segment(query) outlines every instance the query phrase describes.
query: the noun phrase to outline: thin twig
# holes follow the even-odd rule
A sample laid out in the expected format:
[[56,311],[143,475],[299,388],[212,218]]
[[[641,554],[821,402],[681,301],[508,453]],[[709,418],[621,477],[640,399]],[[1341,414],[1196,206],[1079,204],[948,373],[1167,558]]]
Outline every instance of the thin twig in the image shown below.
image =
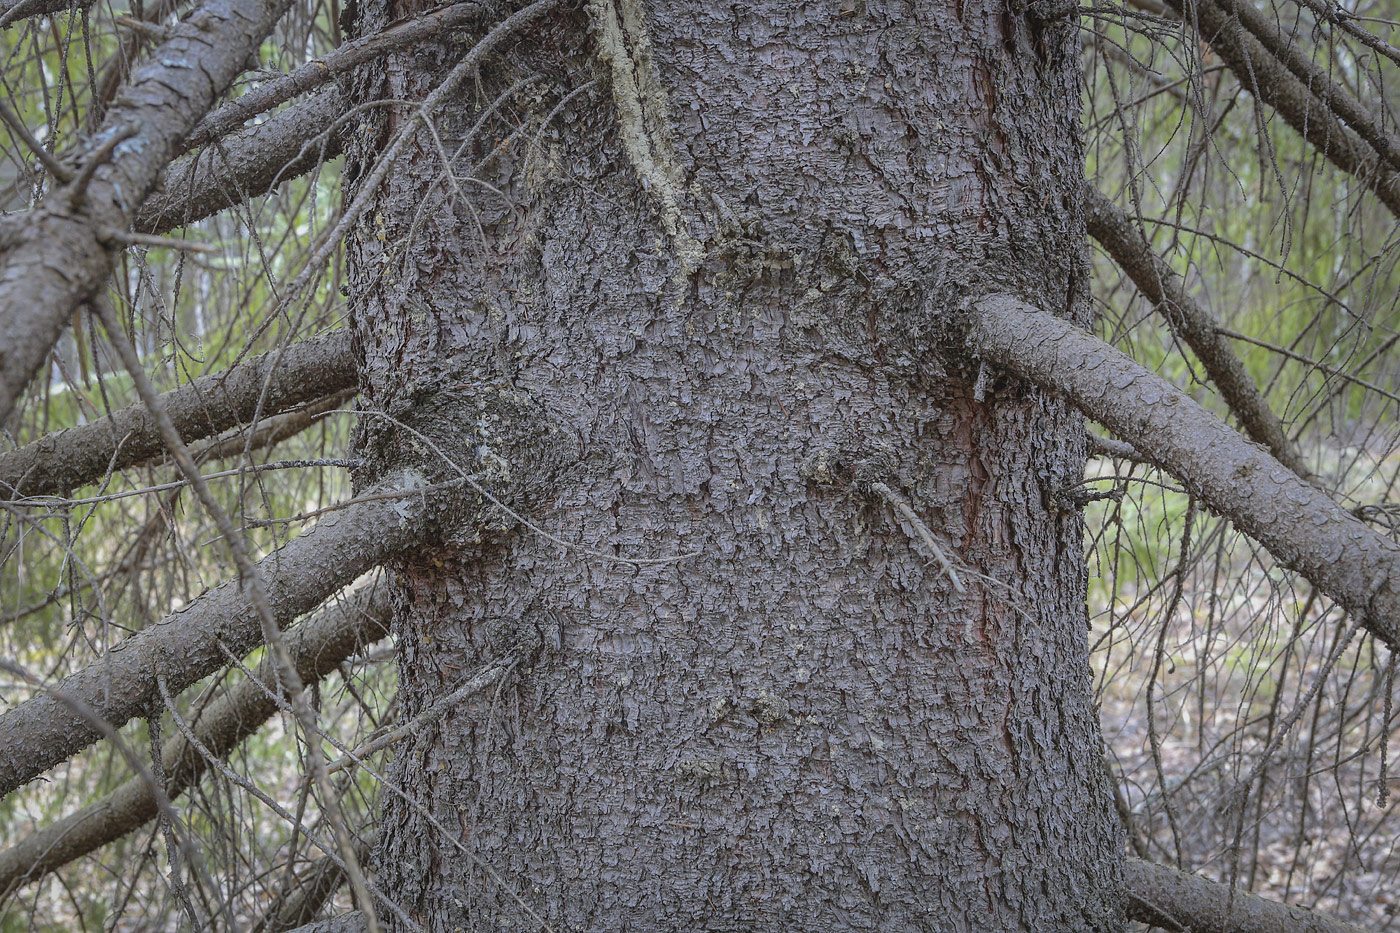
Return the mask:
[[224,537],[261,624],[264,639],[275,660],[297,721],[306,734],[307,758],[314,784],[322,791],[322,804],[340,849],[358,906],[365,912],[368,933],[378,933],[378,924],[363,874],[358,863],[338,799],[326,768],[324,754],[313,739],[318,733],[317,716],[283,639],[259,568],[248,552],[243,538],[204,480],[155,388],[148,378],[137,354],[110,305],[100,296],[91,303],[107,331],[142,400],[156,421],[165,444],[179,468],[193,488],[197,498]]
[[868,483],[868,488],[879,496],[892,508],[912,525],[920,539],[935,558],[958,594],[964,594],[966,590],[956,569],[927,526],[907,502],[887,484],[883,482]]

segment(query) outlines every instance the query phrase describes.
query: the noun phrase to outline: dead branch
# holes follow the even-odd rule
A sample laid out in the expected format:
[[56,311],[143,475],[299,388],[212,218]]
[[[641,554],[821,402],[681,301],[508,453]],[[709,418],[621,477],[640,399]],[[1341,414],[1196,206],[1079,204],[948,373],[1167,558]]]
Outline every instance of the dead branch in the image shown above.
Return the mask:
[[[6,794],[100,739],[100,732],[52,694],[57,693],[84,701],[105,721],[118,727],[159,701],[158,671],[175,692],[224,667],[224,649],[242,655],[261,644],[261,622],[238,580],[231,579],[151,627],[114,645],[107,654],[66,678],[52,691],[39,693],[0,716],[0,795]],[[432,504],[419,479],[409,473],[398,482],[330,514],[260,562],[275,620],[281,627],[310,610],[363,573],[407,547],[421,543]]]
[[1248,892],[1181,872],[1176,869],[1129,857],[1125,860],[1124,877],[1128,898],[1128,914],[1130,919],[1168,930],[1195,933],[1366,933],[1363,928],[1304,908],[1271,901]]
[[[201,377],[189,385],[163,394],[161,400],[183,437],[194,439],[209,437],[249,422],[256,412],[260,393],[268,386],[262,412],[273,416],[327,395],[339,393],[355,385],[357,377],[349,347],[349,333],[337,331],[250,359],[226,371]],[[165,451],[154,420],[142,405],[133,405],[95,422],[51,434],[17,450],[0,454],[0,491],[5,497],[30,496],[65,496],[76,488],[98,480],[110,469],[120,469],[152,459]]]
[[1204,409],[1182,391],[1092,335],[1007,295],[995,295],[979,301],[970,311],[968,347],[983,358],[1062,396],[1136,447],[1144,456],[1175,476],[1204,503],[1258,541],[1284,566],[1296,571],[1360,620],[1370,632],[1392,647],[1400,644],[1400,546],[1376,533],[1317,489]]
[[1307,480],[1312,476],[1276,414],[1272,411],[1224,335],[1218,332],[1216,320],[1187,294],[1178,275],[1153,250],[1132,219],[1099,192],[1090,188],[1086,193],[1086,220],[1089,234],[1099,241],[1166,321],[1171,331],[1191,348],[1250,438],[1269,448],[1280,461]]
[[247,451],[266,449],[300,433],[321,420],[325,415],[344,408],[356,394],[354,388],[346,391],[323,397],[307,405],[261,420],[250,439],[243,430],[211,443],[194,453],[196,461],[202,463],[218,459],[240,457]]
[[[84,166],[99,163],[78,182],[63,188],[41,206],[17,219],[5,232],[3,266],[0,270],[0,423],[8,419],[21,392],[41,366],[75,311],[95,294],[109,277],[114,255],[100,231],[126,228],[180,143],[217,98],[244,69],[248,59],[291,4],[291,0],[205,0],[134,73],[108,113],[102,129],[68,161]],[[127,138],[99,158],[110,138],[125,134]]]
[[1391,212],[1400,217],[1400,174],[1381,164],[1376,152],[1342,122],[1332,110],[1282,63],[1270,53],[1255,35],[1248,31],[1220,5],[1212,0],[1197,0],[1188,7],[1187,0],[1165,0],[1176,14],[1199,28],[1202,37],[1226,63],[1246,90],[1275,109],[1289,124],[1335,165],[1371,188]]
[[182,144],[183,151],[205,145],[241,126],[243,122],[322,85],[334,77],[397,50],[417,44],[447,31],[475,23],[480,19],[481,9],[474,1],[451,5],[389,28],[379,33],[346,43],[325,56],[308,62],[285,75],[260,86],[211,113],[200,122]]
[[296,928],[292,933],[364,933],[367,928],[366,918],[361,912],[355,911],[331,919],[320,921]]
[[[316,915],[346,879],[344,869],[329,856],[322,856],[315,861],[311,868],[295,879],[295,888],[279,895],[264,913],[259,922],[252,927],[250,933],[285,933],[313,922]],[[357,856],[363,863],[371,856],[372,840],[357,836]],[[365,929],[365,924],[361,920],[358,929]]]
[[24,19],[36,16],[49,15],[71,10],[84,9],[91,6],[94,0],[6,0],[0,3],[0,27],[7,26]]
[[[38,831],[0,853],[0,892],[10,892],[131,832],[156,816],[156,805],[148,783],[134,777],[103,798]],[[343,600],[331,603],[287,633],[287,645],[302,676],[309,681],[322,679],[359,648],[388,635],[389,603],[385,586],[365,586]],[[260,727],[278,708],[268,692],[277,688],[277,674],[273,660],[266,658],[258,665],[256,680],[244,679],[204,710],[194,725],[195,734],[217,755],[224,756]],[[161,756],[166,777],[165,791],[173,799],[195,783],[210,763],[179,734],[166,742]]]
[[1227,14],[1238,18],[1239,22],[1325,106],[1395,170],[1400,170],[1400,140],[1384,128],[1379,118],[1353,96],[1326,71],[1305,54],[1297,42],[1282,34],[1250,0],[1215,0]]
[[161,177],[158,189],[149,196],[132,223],[135,230],[147,233],[161,233],[187,225],[275,189],[279,184],[305,174],[341,153],[344,138],[334,125],[345,109],[339,90],[332,87],[277,115],[263,123],[218,140],[211,145],[171,164]]

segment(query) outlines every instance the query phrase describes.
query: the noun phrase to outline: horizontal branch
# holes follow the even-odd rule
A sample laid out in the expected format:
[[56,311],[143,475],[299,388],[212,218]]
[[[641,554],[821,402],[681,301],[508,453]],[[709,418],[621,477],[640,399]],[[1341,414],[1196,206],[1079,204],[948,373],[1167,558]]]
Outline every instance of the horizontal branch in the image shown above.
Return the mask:
[[334,77],[400,49],[416,45],[441,33],[477,22],[481,17],[481,7],[473,2],[462,2],[422,15],[373,35],[348,42],[321,58],[310,61],[282,76],[259,86],[206,116],[195,128],[182,144],[184,151],[202,146],[242,125],[245,121],[322,85]]
[[172,163],[161,177],[158,189],[147,198],[133,223],[133,230],[156,235],[197,221],[275,189],[278,185],[304,174],[342,153],[343,133],[333,128],[345,109],[339,89],[329,88],[303,103],[278,114],[263,123],[222,138],[203,149]]
[[33,16],[50,15],[70,10],[84,9],[90,7],[95,0],[3,0],[0,4],[0,23],[7,26]]
[[[148,784],[139,777],[133,777],[103,798],[39,830],[0,853],[0,893],[8,893],[128,834],[156,816],[156,802]],[[286,644],[300,676],[308,682],[320,680],[361,647],[388,635],[390,608],[385,586],[367,586],[325,607],[287,633]],[[266,656],[255,670],[255,679],[243,679],[203,710],[192,727],[197,737],[217,756],[224,757],[277,711],[272,692],[280,687],[275,662]],[[181,734],[167,741],[162,752],[166,794],[173,799],[197,782],[210,763]]]
[[0,267],[0,424],[8,419],[20,394],[42,366],[72,315],[107,282],[119,244],[110,233],[125,231],[178,146],[214,102],[246,68],[246,63],[291,4],[291,0],[207,0],[187,17],[132,75],[107,113],[103,126],[71,159],[81,167],[75,180],[54,192],[42,205],[9,223],[0,239],[3,263]]
[[[99,728],[75,712],[65,698],[86,704],[104,721],[117,728],[161,703],[157,676],[163,676],[170,691],[180,691],[223,668],[227,652],[243,656],[262,642],[260,619],[236,579],[221,584],[158,623],[114,645],[104,656],[0,716],[0,797],[99,740]],[[413,475],[405,477],[402,494],[383,488],[322,517],[316,524],[259,562],[274,618],[279,627],[312,610],[364,572],[423,539],[431,505],[428,495],[410,492],[422,483]]]
[[1187,294],[1178,275],[1156,254],[1130,217],[1095,189],[1086,192],[1086,220],[1089,234],[1101,244],[1166,321],[1172,332],[1191,348],[1250,438],[1268,447],[1281,462],[1306,479],[1311,475],[1276,414],[1272,411],[1224,335],[1218,332],[1216,320]]
[[356,394],[355,388],[316,399],[310,403],[260,421],[251,436],[242,429],[191,453],[198,464],[213,460],[243,456],[245,452],[262,450],[273,446],[306,430],[330,413],[348,407]]
[[1262,449],[1209,413],[1183,392],[1092,335],[1007,295],[995,295],[978,302],[970,311],[968,347],[986,361],[1009,370],[1065,398],[1137,448],[1144,456],[1178,478],[1210,508],[1235,522],[1285,566],[1296,571],[1364,623],[1369,631],[1392,647],[1400,646],[1400,546],[1376,533]]
[[1135,858],[1127,858],[1124,867],[1124,878],[1128,896],[1128,916],[1132,920],[1168,930],[1195,933],[1367,933],[1363,928],[1302,908],[1271,901],[1248,892]]
[[[356,385],[357,375],[350,350],[348,332],[338,331],[257,356],[221,373],[206,375],[161,397],[182,437],[191,440],[210,437],[252,420],[266,384],[262,413],[268,417]],[[48,435],[20,449],[0,454],[0,494],[9,499],[24,496],[66,496],[74,489],[102,478],[108,471],[142,463],[165,452],[154,417],[139,403],[94,422]]]
[[1229,67],[1246,90],[1276,110],[1289,125],[1339,168],[1351,174],[1372,190],[1393,214],[1400,216],[1400,174],[1381,163],[1380,157],[1337,117],[1335,113],[1263,45],[1257,36],[1247,30],[1215,0],[1196,0],[1188,6],[1186,0],[1165,0],[1177,15],[1199,27],[1201,36]]

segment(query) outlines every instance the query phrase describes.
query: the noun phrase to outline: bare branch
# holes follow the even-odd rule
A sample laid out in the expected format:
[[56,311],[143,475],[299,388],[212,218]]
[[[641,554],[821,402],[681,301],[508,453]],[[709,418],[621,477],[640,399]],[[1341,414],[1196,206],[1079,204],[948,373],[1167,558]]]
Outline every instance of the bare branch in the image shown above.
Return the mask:
[[345,107],[337,88],[329,88],[298,106],[278,114],[263,123],[224,138],[198,152],[175,161],[162,176],[159,188],[145,202],[132,225],[137,231],[159,234],[194,222],[269,191],[284,182],[304,174],[341,153],[342,133],[333,129]]
[[0,26],[6,26],[30,17],[53,14],[71,10],[83,9],[91,6],[94,0],[6,0],[0,3]]
[[[134,777],[102,799],[38,831],[0,853],[0,892],[10,892],[131,832],[156,816],[156,804],[148,782]],[[302,677],[312,682],[327,675],[360,647],[388,635],[389,601],[384,586],[365,586],[343,600],[329,604],[287,633],[286,642]],[[278,707],[267,691],[277,689],[277,673],[274,660],[265,657],[258,667],[256,680],[244,679],[204,710],[194,725],[195,735],[216,754],[224,757],[272,715]],[[168,796],[175,798],[199,779],[209,764],[182,735],[166,741],[162,754]]]
[[[224,667],[223,646],[237,654],[245,654],[261,643],[261,621],[237,580],[225,582],[149,628],[114,645],[106,655],[64,679],[53,691],[37,694],[0,716],[0,796],[9,792],[100,739],[100,732],[52,694],[56,692],[85,702],[108,723],[118,727],[159,701],[157,671],[162,672],[171,690],[181,690]],[[260,562],[275,620],[282,626],[316,606],[370,568],[423,539],[431,499],[420,490],[422,480],[409,473],[396,487],[387,487],[320,519],[316,524]]]
[[0,242],[4,251],[0,273],[0,423],[8,419],[21,392],[42,365],[73,313],[107,281],[113,261],[113,247],[102,239],[101,230],[126,229],[178,145],[217,98],[245,68],[247,60],[289,6],[292,0],[208,0],[171,31],[171,36],[132,77],[109,111],[103,127],[73,161],[86,166],[96,161],[111,137],[127,135],[86,177],[86,185],[71,184],[9,226]]
[[1181,872],[1176,869],[1129,857],[1124,866],[1125,887],[1128,893],[1128,914],[1130,919],[1168,930],[1195,933],[1367,933],[1362,927],[1302,908],[1268,900],[1248,892]]
[[[329,856],[321,856],[310,869],[296,879],[296,887],[274,901],[264,913],[260,922],[249,933],[285,933],[313,922],[315,916],[346,879],[344,868]],[[357,838],[357,859],[367,861],[371,855],[372,839]],[[367,928],[362,916],[355,912],[360,917],[358,931]]]
[[1290,71],[1300,82],[1395,170],[1400,168],[1400,140],[1383,127],[1378,117],[1367,108],[1302,51],[1298,43],[1283,35],[1250,0],[1215,0],[1226,13],[1236,17],[1267,51]]
[[1253,441],[1266,445],[1281,462],[1305,479],[1312,476],[1275,413],[1270,408],[1211,315],[1186,294],[1179,277],[1152,249],[1131,218],[1095,189],[1086,192],[1086,220],[1089,233],[1105,247],[1116,262],[1165,319],[1170,329],[1194,351],[1229,407]]
[[1066,397],[1080,409],[1134,445],[1146,457],[1181,480],[1203,502],[1261,543],[1283,565],[1295,570],[1359,619],[1371,633],[1392,647],[1400,644],[1400,546],[1377,534],[1319,490],[1205,410],[1183,392],[1092,335],[1007,295],[995,295],[978,302],[970,311],[968,347],[985,359]]
[[243,430],[203,447],[194,454],[197,461],[203,463],[212,460],[242,456],[247,451],[269,448],[300,433],[319,421],[326,415],[342,408],[356,395],[356,390],[351,389],[344,392],[326,396],[300,408],[296,408],[260,421],[252,437],[248,438]]
[[1229,66],[1246,90],[1275,109],[1290,125],[1339,168],[1353,175],[1374,192],[1392,213],[1400,217],[1400,174],[1381,163],[1375,151],[1339,120],[1335,113],[1282,63],[1270,53],[1255,35],[1249,32],[1215,0],[1165,0],[1178,15],[1199,26],[1201,35]]
[[379,33],[346,43],[322,58],[310,61],[287,74],[260,86],[225,105],[204,118],[181,145],[184,150],[202,146],[242,125],[247,120],[318,87],[338,75],[397,50],[411,46],[450,30],[477,22],[482,14],[479,5],[472,1],[454,4],[391,27]]
[[[346,332],[337,331],[252,358],[224,372],[202,377],[187,386],[164,393],[161,399],[183,437],[193,439],[209,437],[252,420],[265,384],[268,388],[262,411],[271,416],[354,386],[357,378]],[[95,422],[46,436],[18,450],[0,454],[0,494],[11,499],[18,496],[62,496],[103,476],[109,468],[120,469],[158,456],[165,450],[154,420],[142,405],[133,405]]]

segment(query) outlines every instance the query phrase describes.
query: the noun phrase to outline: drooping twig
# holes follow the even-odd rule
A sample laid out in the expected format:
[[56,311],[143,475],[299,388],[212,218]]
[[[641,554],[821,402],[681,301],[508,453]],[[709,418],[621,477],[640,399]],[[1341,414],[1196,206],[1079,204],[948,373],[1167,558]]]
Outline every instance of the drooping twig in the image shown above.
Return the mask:
[[215,498],[145,372],[135,348],[126,337],[119,320],[104,299],[92,303],[148,411],[154,417],[163,442],[206,513],[219,530],[238,570],[239,578],[257,616],[264,641],[277,663],[278,671],[296,719],[305,734],[308,762],[314,784],[321,790],[321,804],[340,849],[359,908],[366,913],[369,933],[377,933],[377,925],[369,892],[355,855],[353,841],[348,831],[338,797],[330,781],[323,753],[314,738],[319,732],[318,715],[306,693],[305,686],[286,647],[261,569],[248,551],[242,534]]

